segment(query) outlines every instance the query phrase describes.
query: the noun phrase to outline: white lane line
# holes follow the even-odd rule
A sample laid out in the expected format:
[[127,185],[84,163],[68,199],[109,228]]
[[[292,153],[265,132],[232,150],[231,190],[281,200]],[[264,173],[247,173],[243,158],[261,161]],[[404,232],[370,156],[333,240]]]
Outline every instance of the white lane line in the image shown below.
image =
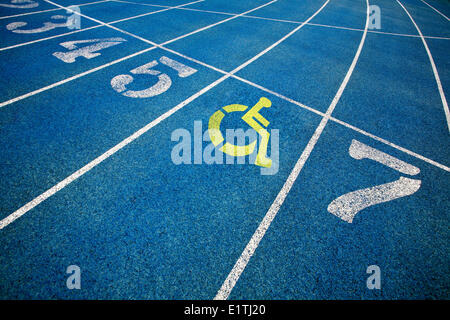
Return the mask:
[[[123,33],[131,36],[154,46],[155,47],[150,48],[114,61],[95,68],[52,84],[39,89],[17,97],[4,102],[0,103],[0,108],[24,99],[42,92],[53,88],[86,75],[99,70],[128,59],[137,55],[144,53],[157,47],[164,49],[169,52],[169,50],[162,47],[162,45],[174,42],[175,40],[179,40],[185,37],[189,36],[193,34],[232,20],[232,18],[225,19],[213,24],[203,27],[191,32],[173,39],[167,41],[160,45],[148,40],[125,31],[93,18],[87,17],[100,24],[99,26],[106,26]],[[266,4],[237,15],[233,18],[236,18],[243,14],[253,11],[272,3],[278,0],[274,0]],[[203,0],[183,4],[182,6],[189,5],[198,2],[205,1]]]
[[[271,18],[252,15],[242,15],[243,18],[257,19],[271,21],[286,23],[295,24],[302,24],[302,21],[298,21],[282,19]],[[352,31],[364,32],[364,29],[346,27],[323,24],[309,23],[307,25],[321,27],[338,29]],[[234,13],[224,12],[218,11],[206,10],[191,8],[186,8],[175,8],[178,10],[191,11],[207,13],[216,14],[227,15],[231,16],[236,14]],[[388,32],[373,30],[368,30],[369,33],[374,33],[388,35],[396,36],[409,37],[420,38],[420,35],[405,34]],[[120,0],[109,0],[113,2],[134,4],[139,5],[156,7],[173,8],[173,7],[161,5],[151,4],[147,4],[130,1]],[[450,37],[428,36],[424,35],[425,38],[445,40],[450,40]]]
[[[415,35],[404,34],[394,33],[384,32],[372,30],[369,31],[369,33],[374,33],[388,35],[398,36],[407,37],[411,37],[418,38],[421,36]],[[426,35],[422,36],[427,39],[447,40],[450,40],[450,38],[449,37],[431,36],[424,36]]]
[[[240,81],[274,95],[284,100],[297,105],[307,110],[324,117],[324,113],[285,96],[281,94],[268,89],[250,81],[195,59],[162,46],[197,32],[203,31],[220,23],[228,22],[231,19],[226,19],[216,23],[174,39],[164,42],[166,43],[158,44],[154,43],[146,39],[139,37],[139,39],[144,41],[166,51],[184,58],[188,60],[211,69],[215,71],[232,77]],[[414,152],[386,140],[335,118],[331,117],[330,120],[331,120],[353,130],[406,153],[428,163],[444,170],[449,171],[448,167]],[[75,79],[79,77],[75,76],[74,77],[67,79],[33,92],[23,96],[27,97],[41,92]],[[110,23],[109,24],[115,23],[132,19],[145,15],[161,12],[161,11],[157,11],[133,17],[121,19]],[[126,57],[100,67],[103,68],[127,59]],[[249,11],[254,11],[262,7],[262,6],[234,16],[245,16]],[[179,9],[177,7],[158,6],[166,8],[166,9],[161,10],[164,11],[171,9]],[[302,24],[321,26],[328,26],[309,22]],[[136,2],[111,0],[117,2],[134,4]],[[364,32],[364,29],[353,29],[359,31]],[[194,3],[188,3],[181,6],[192,4]],[[179,6],[180,9],[187,9],[189,8],[184,8]],[[83,76],[89,73],[83,73],[82,76]],[[14,102],[19,100],[12,99]],[[98,25],[96,27],[100,27],[103,25]],[[136,56],[134,54],[128,57]],[[0,103],[0,107],[4,106]],[[421,36],[413,35],[417,37]],[[146,49],[142,53],[147,51]]]
[[[81,77],[105,68],[133,57],[151,50],[156,48],[160,48],[164,50],[172,52],[172,51],[168,49],[163,47],[162,45],[173,42],[173,39],[167,41],[160,45],[143,38],[122,30],[108,25],[102,22],[106,26],[116,29],[121,32],[136,38],[145,42],[149,44],[153,45],[153,47],[125,57],[116,60],[98,67],[91,69],[87,71],[52,84],[33,91],[28,93],[0,103],[0,108],[40,93],[58,86]],[[232,20],[229,18],[220,21],[216,23],[210,25],[196,30],[187,34],[174,38],[178,40],[198,32],[203,31],[209,28],[217,25]],[[268,4],[272,3],[278,0],[274,0],[268,3]],[[241,15],[237,14],[236,18]],[[257,7],[259,8],[263,6]],[[252,9],[251,11],[256,9]]]
[[[2,229],[26,213],[30,210],[56,193],[106,159],[130,143],[155,126],[203,94],[216,86],[231,76],[225,75],[204,88],[179,104],[157,118],[118,144],[77,171],[40,195],[23,206],[0,221],[0,229]],[[73,77],[71,78],[80,77],[84,75],[106,67],[106,65],[104,65]],[[257,59],[251,59],[233,71],[233,73],[238,71],[250,63],[249,61],[253,61]],[[157,47],[155,46],[134,54],[134,56],[153,49]],[[74,79],[69,78],[62,81],[58,85],[72,80]],[[128,58],[129,57],[125,57],[115,61],[115,64]],[[274,47],[273,45],[267,49],[263,51],[265,53]],[[285,39],[293,33],[292,31],[291,33],[281,39]],[[296,31],[302,27],[300,26],[295,29]],[[279,40],[277,44],[282,43]],[[330,1],[327,0],[325,5]],[[322,7],[318,12],[324,7],[323,5]],[[260,57],[261,53],[257,56]],[[55,83],[52,87],[56,86]]]
[[220,24],[243,16],[248,13],[258,10],[271,4],[275,2],[277,2],[277,0],[273,0],[260,6],[253,9],[247,11],[241,14],[236,15],[227,19],[223,20],[209,26],[199,29],[187,34],[188,35],[181,36],[177,38],[167,41],[161,44],[161,46],[168,44],[169,44],[180,39],[197,33],[201,31],[203,31],[212,27]]
[[[61,85],[84,76],[89,74],[100,70],[110,66],[136,56],[159,47],[163,49],[162,45],[154,44],[154,46],[150,48],[143,50],[125,57],[115,60],[111,62],[89,70],[85,72],[76,75],[57,82],[52,84],[33,91],[28,93],[0,103],[0,108],[40,93]],[[144,41],[153,44],[153,42],[147,40],[140,37],[139,38]],[[228,21],[231,19],[224,19],[226,20],[218,21],[223,23]],[[173,42],[171,39],[163,44]],[[205,30],[206,26],[197,30]],[[185,35],[185,36],[193,34],[194,31]],[[219,23],[215,23],[209,26],[215,26]],[[179,40],[184,37],[182,36],[176,38]],[[184,4],[185,5],[192,4],[190,3]],[[170,50],[163,48],[168,51]]]
[[[35,43],[52,39],[68,35],[93,29],[105,26],[105,23],[99,24],[94,26],[78,30],[73,31],[52,36],[35,40],[14,45],[8,47],[0,48],[0,51],[3,51],[23,46],[29,45]],[[170,7],[172,8],[167,8],[159,10],[141,14],[134,16],[113,21],[108,23],[109,25],[118,23],[138,18],[155,14],[175,9],[177,9],[177,7]],[[186,3],[179,6],[178,7],[189,5],[204,1],[206,0],[197,0],[197,1]],[[60,8],[55,10],[61,10]],[[151,45],[156,45],[155,43]],[[112,0],[107,0],[110,1]]]
[[446,15],[442,13],[432,6],[425,1],[424,0],[420,0],[435,11],[442,16],[448,21],[449,19]]
[[[311,107],[305,105],[297,101],[250,81],[213,66],[170,49],[166,48],[161,45],[154,45],[161,49],[172,53],[193,62],[206,67],[220,73],[228,75],[240,81],[278,97],[284,100],[294,104],[314,113],[322,117],[326,114]],[[338,119],[332,117],[329,119],[348,128],[392,147],[446,171],[450,171],[449,167],[402,147],[354,126]],[[147,49],[96,68],[74,76],[42,88],[0,104],[0,107],[23,99],[58,86],[93,72],[97,71],[133,57],[156,48],[149,48],[147,51]],[[130,17],[111,22],[110,24],[135,18],[136,17]],[[85,29],[86,30],[103,26],[102,25],[98,25],[93,27]],[[305,23],[308,25],[319,25],[312,23]],[[150,12],[149,14],[160,12],[160,11]],[[120,2],[128,3],[128,1],[115,1]],[[419,37],[421,36],[415,35],[413,37]],[[112,2],[116,0],[108,0]],[[176,7],[168,7],[172,9]],[[362,32],[365,31],[361,29]]]
[[28,93],[9,100],[4,102],[0,103],[0,108],[5,106],[27,98],[59,86],[66,83],[82,77],[95,72],[126,60],[157,48],[156,45],[152,47],[148,48],[132,54],[113,61],[95,68],[88,70],[84,72],[62,80],[52,84],[33,91]]
[[[220,78],[191,96],[179,104],[163,114],[118,144],[77,171],[40,195],[23,206],[0,221],[0,229],[2,229],[29,211],[42,202],[47,199],[66,186],[83,175],[90,170],[130,143],[167,118],[194,100],[230,77],[230,75],[226,74]],[[297,31],[302,28],[303,25],[299,26],[279,40],[229,73],[233,74],[237,72],[266,53],[285,40]],[[330,0],[327,0],[318,11],[317,11],[309,18],[311,19],[316,15],[328,4]]]
[[[52,84],[30,92],[28,93],[0,103],[0,108],[4,107],[8,105],[27,98],[56,87],[89,74],[95,72],[131,58],[149,51],[157,48],[156,44],[155,46],[140,51],[119,59],[115,60],[111,62],[92,69],[88,70],[84,72],[62,80]],[[203,1],[205,0],[200,0]],[[184,4],[187,5],[189,4]]]
[[325,114],[307,145],[280,191],[262,221],[258,227],[231,271],[223,283],[214,299],[217,300],[227,300],[231,292],[268,229],[278,212],[291,189],[299,174],[314,148],[343,93],[352,74],[358,60],[364,44],[367,33],[369,18],[369,2],[366,0],[367,9],[366,12],[366,22],[364,32],[360,43],[353,60],[343,81]]
[[[269,2],[257,7],[240,14],[236,14],[236,15],[227,19],[222,20],[215,23],[193,31],[175,38],[167,41],[161,44],[158,44],[154,42],[144,38],[132,33],[116,27],[111,25],[110,23],[106,23],[99,20],[71,10],[71,9],[59,5],[49,0],[43,0],[54,5],[65,9],[102,25],[135,38],[140,40],[148,44],[153,45],[159,47],[179,40],[192,35],[208,29],[224,23],[240,17],[245,14],[258,10],[273,3],[278,0],[273,0]],[[201,2],[205,0],[196,1],[196,2]],[[196,3],[194,2],[189,4]]]
[[[273,95],[281,99],[291,103],[316,114],[324,118],[325,113],[304,104],[253,82],[236,75],[228,72],[221,69],[178,52],[161,46],[160,48],[175,55],[177,55],[185,59],[220,73],[228,75],[233,78],[249,85]],[[330,120],[368,137],[378,141],[389,146],[405,153],[418,159],[428,163],[446,171],[450,172],[450,168],[446,166],[403,147],[397,145],[387,140],[377,136],[331,116]]]
[[412,151],[400,146],[393,143],[385,139],[379,137],[345,122],[333,117],[330,117],[330,120],[337,123],[350,129],[366,136],[380,142],[414,157],[423,161],[439,168],[448,172],[450,172],[450,167],[446,166]]
[[101,25],[97,25],[95,26],[94,26],[77,30],[52,36],[31,41],[17,44],[6,47],[0,48],[0,52],[3,51],[11,49],[28,45],[48,40],[68,35],[86,31],[89,30],[97,28],[102,27]]
[[447,125],[450,133],[450,114],[449,109],[445,95],[435,63],[426,41],[424,38],[422,33],[420,29],[408,11],[403,5],[400,1],[397,0],[398,3],[403,9],[407,14],[417,30],[421,38],[429,59],[434,75],[437,85],[438,89],[441,99],[444,111],[446,117]]
[[[30,12],[19,14],[7,16],[4,16],[0,17],[0,20],[5,19],[11,18],[24,16],[42,13],[55,11],[62,10],[58,8],[52,8],[54,9],[49,9],[45,10]],[[100,3],[113,1],[111,0],[100,0],[102,1],[98,1],[87,3],[79,4],[76,6],[86,6]]]

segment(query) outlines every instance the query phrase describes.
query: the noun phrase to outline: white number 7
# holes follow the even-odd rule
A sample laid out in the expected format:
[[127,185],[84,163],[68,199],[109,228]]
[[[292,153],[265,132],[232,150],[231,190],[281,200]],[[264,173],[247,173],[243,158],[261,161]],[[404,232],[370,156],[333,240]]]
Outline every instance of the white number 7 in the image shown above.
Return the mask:
[[[388,183],[347,193],[332,201],[327,208],[329,212],[347,222],[351,223],[358,212],[370,206],[394,200],[403,197],[411,195],[418,191],[421,185],[421,180],[400,177],[398,180]],[[370,147],[354,139],[349,149],[350,156],[358,160],[366,158],[373,160],[402,173],[410,175],[415,175],[419,173],[420,169],[380,151]]]

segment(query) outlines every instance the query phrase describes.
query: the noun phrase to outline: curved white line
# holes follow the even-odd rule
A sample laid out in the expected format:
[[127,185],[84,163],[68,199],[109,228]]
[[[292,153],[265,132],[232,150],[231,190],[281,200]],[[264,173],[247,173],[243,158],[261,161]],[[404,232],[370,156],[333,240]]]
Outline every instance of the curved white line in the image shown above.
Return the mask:
[[250,240],[216,295],[215,300],[226,300],[229,296],[231,292],[265,234],[275,217],[283,203],[307,160],[321,135],[344,91],[358,60],[364,44],[367,33],[369,20],[369,2],[366,0],[367,9],[366,12],[366,22],[363,35],[360,43],[353,60],[342,83],[320,123],[314,133],[290,174],[285,183]]
[[[81,168],[23,206],[0,221],[0,229],[2,229],[22,216],[42,202],[49,198],[62,189],[123,148],[135,140],[155,126],[205,93],[227,79],[232,75],[245,67],[269,51],[307,24],[305,23],[299,26],[279,40],[252,58],[243,63],[228,74],[225,75],[202,89],[174,107],[158,117],[116,145]],[[325,7],[330,0],[327,0],[323,6],[309,19],[311,19]],[[149,50],[156,48],[156,46],[146,49]],[[270,3],[276,2],[276,0],[269,2]],[[230,21],[228,19],[222,21]],[[49,2],[51,1],[45,0],[43,0]]]
[[[265,17],[250,15],[244,15],[241,17],[246,18],[255,19],[280,22],[294,24],[300,24],[304,22],[290,20]],[[190,11],[199,12],[210,13],[230,16],[235,15],[235,13],[216,11],[210,10],[206,10],[191,8],[175,8],[178,10]],[[307,25],[315,26],[331,28],[353,31],[363,32],[363,29],[353,28],[341,26],[310,23]],[[368,30],[369,33],[373,33],[391,35],[396,36],[411,37],[415,37],[419,38],[419,35],[415,35],[395,33],[371,30]],[[126,3],[139,5],[146,6],[154,6],[158,7],[173,8],[169,6],[151,4],[147,4],[136,2],[121,0],[109,0],[111,1],[121,3]],[[446,37],[430,36],[424,35],[425,38],[437,39],[446,40],[450,40],[450,38]]]
[[449,18],[446,15],[442,13],[432,6],[425,1],[424,0],[420,0],[435,11],[439,14],[443,16],[448,22]]
[[445,95],[435,63],[426,41],[420,29],[408,11],[399,0],[397,0],[398,3],[403,9],[409,17],[412,22],[417,30],[420,36],[428,56],[430,61],[439,92],[441,99],[444,111],[446,117],[447,125],[450,133],[450,114],[449,109]]
[[[334,122],[380,142],[414,157],[437,167],[443,170],[450,172],[450,168],[433,160],[432,160],[412,151],[370,133],[331,116],[330,120]],[[314,113],[324,118],[325,113],[301,103],[295,100],[248,80],[231,73],[231,77],[242,82],[266,92],[278,97],[279,98],[294,104],[304,109]],[[161,45],[160,48],[188,60],[225,75],[230,73],[206,63],[180,53],[171,49],[169,49]],[[365,32],[362,28],[360,32]],[[372,31],[368,30],[368,34]],[[307,25],[311,25],[309,22]]]
[[[18,17],[30,15],[42,13],[55,11],[62,10],[59,8],[52,8],[54,9],[49,9],[38,11],[29,12],[25,13],[12,15],[8,16],[4,16],[0,17],[0,20],[5,19],[16,17]],[[84,6],[102,3],[111,1],[113,0],[99,0],[101,1],[97,1],[88,3],[79,4],[76,6]]]
[[[103,65],[89,70],[84,72],[49,85],[3,102],[0,102],[0,108],[4,107],[8,105],[45,91],[53,88],[86,75],[97,71],[128,59],[135,56],[156,48],[164,48],[161,46],[173,40],[173,39],[167,41],[161,44],[157,44],[143,38],[117,28],[109,25],[115,23],[129,19],[137,18],[138,16],[127,18],[108,23],[96,20],[101,24],[91,27],[91,29],[104,26],[112,28],[115,30],[131,36],[149,44],[153,45],[154,47],[146,49]],[[215,26],[219,24],[227,22],[233,19],[231,18],[228,18],[202,28],[196,30],[187,34],[177,37],[178,40],[188,36],[201,29],[202,31]],[[196,1],[180,5],[181,6],[186,6],[198,2],[205,0]],[[246,13],[240,13],[242,14],[237,14],[234,18],[236,18]],[[84,29],[73,31],[78,32],[87,30],[88,28]],[[156,13],[157,12],[153,12],[144,14],[145,15]],[[65,9],[70,10],[70,9],[63,7],[61,8]],[[256,9],[253,9],[246,12],[249,12]],[[170,10],[168,9],[162,9],[165,10]]]

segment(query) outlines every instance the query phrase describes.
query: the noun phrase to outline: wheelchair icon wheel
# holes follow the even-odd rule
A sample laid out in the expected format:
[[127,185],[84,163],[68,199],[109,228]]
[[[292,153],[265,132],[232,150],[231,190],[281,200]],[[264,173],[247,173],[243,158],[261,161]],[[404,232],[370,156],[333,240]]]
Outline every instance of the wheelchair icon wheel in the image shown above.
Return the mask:
[[[241,117],[243,120],[261,136],[261,143],[256,158],[255,165],[270,168],[272,163],[271,159],[267,158],[267,148],[270,136],[270,133],[265,129],[271,123],[258,112],[263,108],[268,108],[272,105],[269,99],[262,97],[252,108]],[[217,147],[225,140],[220,129],[220,125],[226,114],[234,112],[245,112],[248,108],[248,106],[237,104],[231,104],[233,105],[228,105],[217,111],[210,117],[208,127],[209,136],[213,144]],[[256,140],[251,143],[243,146],[239,146],[226,142],[219,150],[231,156],[246,156],[253,153],[257,143]]]

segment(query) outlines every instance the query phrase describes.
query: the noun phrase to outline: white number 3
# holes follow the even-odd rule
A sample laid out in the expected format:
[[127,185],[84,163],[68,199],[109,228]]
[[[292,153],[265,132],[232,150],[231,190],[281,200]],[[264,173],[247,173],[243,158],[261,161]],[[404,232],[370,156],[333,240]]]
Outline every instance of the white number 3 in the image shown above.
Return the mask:
[[0,7],[14,8],[23,9],[35,8],[36,7],[39,5],[37,2],[30,0],[11,0],[11,4],[0,4]]

